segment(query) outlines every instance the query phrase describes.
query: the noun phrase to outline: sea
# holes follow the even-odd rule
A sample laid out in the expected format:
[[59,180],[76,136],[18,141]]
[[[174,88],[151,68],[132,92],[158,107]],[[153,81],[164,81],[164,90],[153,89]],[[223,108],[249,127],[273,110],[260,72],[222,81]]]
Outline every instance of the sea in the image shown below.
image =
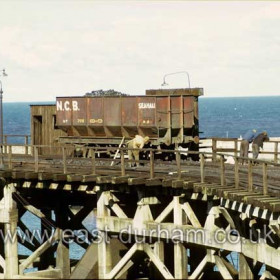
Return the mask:
[[[199,100],[199,114],[200,138],[215,137],[239,137],[245,133],[248,129],[257,129],[258,132],[266,131],[270,137],[280,137],[280,96],[264,96],[262,97],[243,97],[213,98],[201,97]],[[3,112],[4,134],[30,135],[30,103],[18,102],[13,103],[3,103]],[[27,212],[22,219],[30,227],[35,229],[40,227],[40,219]],[[84,249],[74,244],[70,244],[70,257],[74,259],[78,259],[84,254]],[[94,217],[88,217],[84,224],[88,227],[94,228],[95,222]],[[29,255],[31,252],[19,244],[19,253]],[[9,143],[18,143],[22,142],[23,138],[10,138]],[[44,104],[53,104],[46,101]],[[31,103],[34,104],[42,104],[41,103]],[[234,259],[237,259],[235,254]]]
[[200,98],[199,103],[199,113],[200,135],[201,138],[214,137],[239,137],[245,133],[249,129],[255,129],[259,132],[266,131],[270,137],[280,137],[280,96],[264,96],[262,97],[241,97],[219,98]]

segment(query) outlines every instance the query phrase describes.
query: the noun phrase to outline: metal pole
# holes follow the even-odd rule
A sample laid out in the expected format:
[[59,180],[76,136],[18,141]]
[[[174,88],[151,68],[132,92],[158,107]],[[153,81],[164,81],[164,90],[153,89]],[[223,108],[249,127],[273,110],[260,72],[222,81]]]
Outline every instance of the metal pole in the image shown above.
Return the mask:
[[0,118],[1,118],[0,123],[0,142],[2,146],[3,143],[3,106],[2,102],[3,100],[3,96],[2,83],[1,81],[0,97],[0,113],[1,111]]
[[[0,161],[0,169],[4,169],[3,151],[3,103],[2,105],[3,98],[3,94],[2,83],[0,79],[0,154],[1,152]],[[4,68],[2,71],[2,75],[3,77],[7,76],[7,75]]]
[[1,152],[0,161],[0,169],[4,169],[3,154],[3,108],[2,104],[3,96],[2,83],[0,80],[0,87],[1,85],[0,90],[0,154]]
[[188,79],[188,83],[189,89],[191,88],[190,81],[189,73],[186,71],[178,71],[180,72],[176,72],[167,74],[164,75],[163,80],[162,86],[168,85],[165,80],[166,77],[170,75],[172,75],[184,73],[187,75]]
[[201,179],[201,183],[204,183],[205,181],[205,159],[204,154],[201,154],[199,155],[200,159],[200,169]]

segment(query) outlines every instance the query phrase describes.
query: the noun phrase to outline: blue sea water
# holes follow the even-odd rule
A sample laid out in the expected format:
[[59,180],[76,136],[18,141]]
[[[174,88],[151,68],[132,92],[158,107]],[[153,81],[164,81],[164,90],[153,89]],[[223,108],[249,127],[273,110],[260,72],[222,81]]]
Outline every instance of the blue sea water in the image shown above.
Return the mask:
[[4,103],[3,106],[3,120],[4,134],[30,134],[30,116],[29,103]]
[[[13,102],[11,103],[3,103],[3,131],[4,135],[30,135],[30,103],[24,102]],[[24,138],[13,137],[8,139],[9,143],[24,143]],[[54,104],[54,102],[50,103],[51,102],[40,102],[36,103],[32,103],[32,105],[37,104]]]
[[243,97],[221,98],[200,98],[199,103],[199,110],[200,132],[202,132],[199,137],[238,137],[243,134],[249,129],[257,129],[258,132],[267,131],[269,136],[274,137],[280,136],[280,96],[269,96],[267,97]]
[[[275,137],[280,136],[280,96],[270,97],[243,97],[221,98],[207,98],[203,97],[199,99],[199,110],[200,132],[200,137],[238,137],[243,134],[249,129],[253,129],[254,128],[260,131],[266,130],[271,137]],[[30,103],[20,102],[22,103],[4,103],[3,106],[4,134],[30,134]]]

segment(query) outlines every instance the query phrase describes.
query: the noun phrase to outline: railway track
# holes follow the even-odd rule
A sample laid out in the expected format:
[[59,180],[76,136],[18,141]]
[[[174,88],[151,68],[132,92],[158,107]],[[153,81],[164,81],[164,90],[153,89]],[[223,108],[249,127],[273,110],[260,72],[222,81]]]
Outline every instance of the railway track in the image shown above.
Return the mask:
[[[92,159],[88,158],[66,158],[67,173],[63,168],[63,160],[58,156],[40,156],[38,162],[36,172],[45,173],[64,174],[62,173],[73,174],[88,175],[92,174]],[[4,159],[5,165],[10,166],[4,171],[22,172],[26,173],[31,172],[35,172],[35,166],[34,157],[27,155],[14,155],[12,162],[9,163],[8,157]],[[154,160],[154,173],[153,177],[159,179],[174,178],[178,172],[178,162],[174,161],[168,161]],[[121,176],[121,164],[120,160],[116,160],[114,165],[111,166],[112,158],[97,158],[95,161],[95,171],[97,175]],[[201,178],[201,167],[199,162],[189,161],[180,161],[180,177],[199,182]],[[280,178],[279,167],[275,166],[268,166],[267,173],[267,178],[268,190],[271,195],[280,196]],[[141,161],[140,167],[129,167],[127,162],[124,167],[125,175],[134,178],[149,178],[151,171],[151,165],[149,161]],[[221,167],[219,162],[206,161],[204,166],[205,180],[207,182],[219,183],[221,175]],[[259,192],[262,188],[263,182],[263,170],[261,165],[257,165],[253,167],[252,175],[253,177],[253,189]],[[235,177],[235,165],[225,163],[224,171],[225,175],[225,181],[226,185],[234,185]],[[248,165],[239,165],[239,184],[241,188],[248,188]]]

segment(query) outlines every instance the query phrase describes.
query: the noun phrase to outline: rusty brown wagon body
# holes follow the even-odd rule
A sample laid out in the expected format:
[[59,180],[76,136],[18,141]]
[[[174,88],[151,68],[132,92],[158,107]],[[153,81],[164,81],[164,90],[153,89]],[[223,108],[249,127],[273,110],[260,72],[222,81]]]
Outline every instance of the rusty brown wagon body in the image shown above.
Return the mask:
[[128,139],[132,138],[137,134],[144,136],[149,136],[153,145],[163,144],[168,145],[179,143],[180,144],[188,144],[194,136],[198,136],[199,131],[198,112],[198,97],[203,94],[203,90],[199,88],[193,89],[153,90],[147,90],[145,96],[116,96],[90,97],[86,96],[82,97],[57,97],[56,102],[56,125],[61,129],[67,133],[67,137],[60,137],[60,142],[71,143],[98,144],[119,144],[121,139],[124,137]]

